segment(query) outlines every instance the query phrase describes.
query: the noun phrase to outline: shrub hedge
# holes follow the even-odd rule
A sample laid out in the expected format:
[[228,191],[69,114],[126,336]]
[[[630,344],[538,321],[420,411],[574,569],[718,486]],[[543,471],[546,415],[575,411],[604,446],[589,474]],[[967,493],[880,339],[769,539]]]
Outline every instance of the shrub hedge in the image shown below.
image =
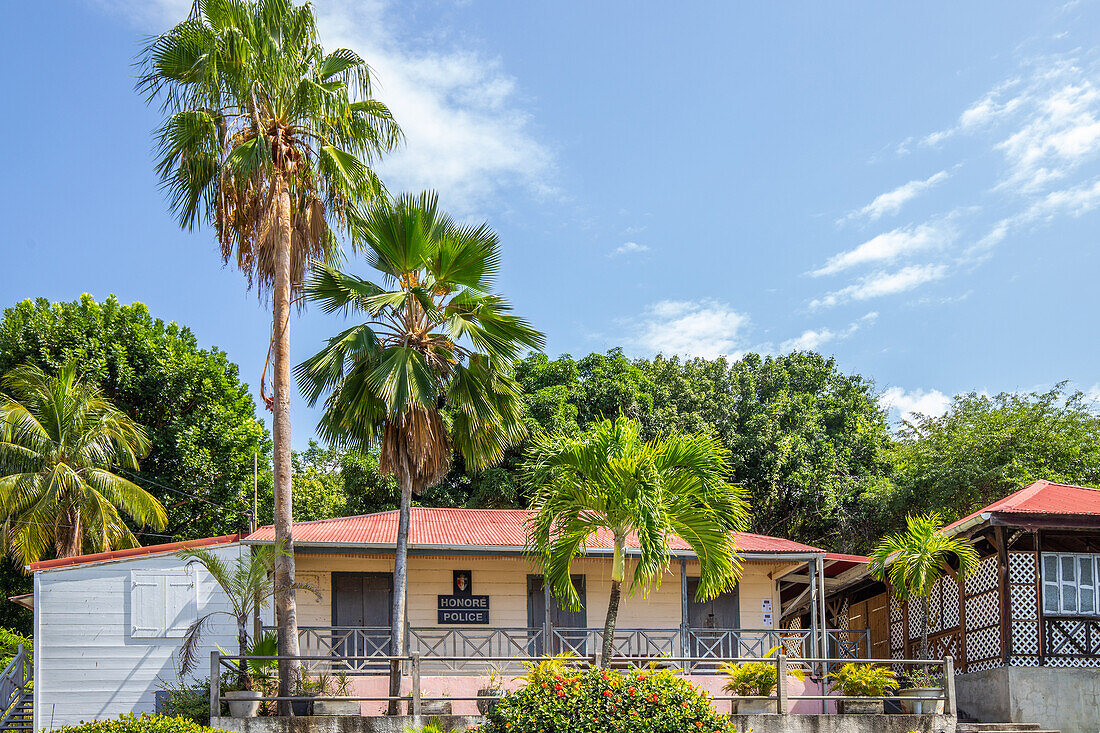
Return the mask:
[[489,714],[487,722],[480,726],[481,733],[729,733],[735,730],[728,718],[717,712],[708,694],[670,670],[633,670],[622,673],[601,669],[575,669],[553,662],[545,662],[530,670],[523,687],[505,696]]
[[172,717],[144,714],[138,715],[130,714],[111,720],[95,721],[59,729],[67,733],[225,733],[219,729],[203,726],[187,718],[181,717]]

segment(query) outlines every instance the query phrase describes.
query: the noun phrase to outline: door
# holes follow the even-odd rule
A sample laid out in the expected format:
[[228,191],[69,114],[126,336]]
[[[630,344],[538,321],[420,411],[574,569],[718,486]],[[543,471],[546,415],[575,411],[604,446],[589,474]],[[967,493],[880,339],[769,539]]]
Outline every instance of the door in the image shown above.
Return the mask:
[[[587,621],[586,604],[586,587],[584,575],[572,575],[571,579],[580,596],[581,608],[576,611],[562,607],[551,593],[550,610],[550,619],[553,629],[552,642],[549,646],[550,654],[574,653],[580,655],[587,655],[586,632]],[[542,576],[528,575],[528,627],[532,629],[543,629],[546,609]],[[541,634],[536,636],[531,645],[531,655],[542,656],[545,648]]]
[[883,659],[890,658],[889,641],[889,593],[884,593],[866,600],[850,604],[848,618],[848,628],[854,631],[868,630],[868,635],[865,639],[862,635],[858,637],[858,650],[860,658]]
[[[725,657],[756,656],[755,650],[744,650],[740,648],[738,631],[740,626],[739,613],[739,586],[708,601],[696,601],[695,596],[699,583],[699,578],[688,577],[687,582],[689,642],[689,654],[693,657]],[[745,639],[747,645],[756,640]],[[742,655],[741,651],[749,652]]]
[[[333,651],[336,655],[355,657],[386,656],[390,654],[390,627],[392,616],[393,583],[391,573],[332,573],[333,602],[332,614],[333,622]],[[366,668],[365,661],[351,663],[352,668]]]

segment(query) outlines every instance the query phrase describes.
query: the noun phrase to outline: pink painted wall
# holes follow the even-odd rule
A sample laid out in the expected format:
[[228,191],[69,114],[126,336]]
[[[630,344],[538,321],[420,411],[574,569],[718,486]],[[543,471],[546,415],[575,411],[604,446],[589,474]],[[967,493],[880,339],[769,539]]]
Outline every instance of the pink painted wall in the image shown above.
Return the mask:
[[[439,696],[450,697],[474,697],[479,689],[487,684],[488,676],[450,675],[424,675],[421,679],[421,693],[424,698]],[[355,696],[382,696],[388,693],[388,676],[372,676],[352,677],[352,685]],[[727,694],[721,690],[725,677],[714,675],[688,675],[687,679],[713,695],[721,696]],[[808,680],[804,682],[789,677],[789,693],[791,697],[804,694],[817,695],[822,694],[820,683]],[[822,700],[795,700],[791,699],[790,712],[806,714],[822,713]],[[477,715],[476,701],[452,700],[452,713],[462,715]],[[386,702],[364,702],[360,706],[363,715],[378,715],[384,713]],[[504,678],[505,689],[513,690],[521,686],[522,682],[506,674]],[[715,701],[718,712],[730,713],[730,700]],[[407,676],[403,682],[402,694],[410,694],[410,682]],[[835,705],[828,702],[828,713],[835,713]]]

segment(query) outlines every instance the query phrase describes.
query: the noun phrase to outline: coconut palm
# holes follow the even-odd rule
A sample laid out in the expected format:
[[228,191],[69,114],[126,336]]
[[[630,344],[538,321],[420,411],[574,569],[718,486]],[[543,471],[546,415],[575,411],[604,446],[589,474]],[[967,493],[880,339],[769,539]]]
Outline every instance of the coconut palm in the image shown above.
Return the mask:
[[123,513],[137,523],[162,530],[166,522],[166,510],[153,496],[132,482],[112,472],[113,465],[136,472],[139,458],[146,456],[151,446],[144,430],[108,400],[97,385],[81,380],[76,362],[68,362],[52,377],[35,365],[18,366],[6,374],[0,382],[7,395],[0,394],[0,538],[5,550],[25,565],[40,559],[52,549],[60,557],[139,546],[123,518]]
[[[543,336],[513,314],[506,300],[491,292],[499,264],[498,237],[485,225],[463,227],[438,210],[435,194],[415,196],[403,195],[392,206],[383,202],[372,203],[359,233],[384,284],[377,284],[318,263],[305,295],[328,312],[354,312],[367,319],[332,338],[321,351],[298,367],[296,375],[310,406],[328,394],[318,432],[328,440],[360,448],[378,448],[380,472],[397,478],[402,493],[396,546],[391,638],[392,654],[404,654],[408,527],[412,497],[440,481],[448,472],[454,450],[460,452],[468,469],[479,470],[500,462],[506,449],[525,438],[520,389],[511,368],[524,349],[542,347]],[[400,675],[396,664],[391,673],[391,695],[398,694]]]
[[[188,628],[178,654],[181,677],[189,674],[199,660],[202,639],[212,622],[219,616],[230,616],[236,624],[238,639],[238,656],[237,683],[240,690],[251,689],[250,667],[246,659],[249,643],[248,625],[254,613],[265,608],[277,589],[271,578],[277,558],[286,554],[286,550],[278,544],[253,546],[250,551],[242,551],[231,566],[217,552],[206,548],[188,548],[176,553],[179,559],[202,566],[228,598],[230,610],[215,610],[196,619]],[[296,589],[313,589],[296,582]]]
[[750,513],[741,489],[729,482],[728,451],[713,437],[706,434],[676,434],[646,442],[641,439],[639,424],[623,417],[598,421],[582,434],[544,434],[533,437],[524,466],[525,476],[536,492],[531,505],[528,546],[543,566],[547,587],[565,605],[579,611],[581,600],[570,576],[573,559],[585,553],[588,541],[596,535],[610,539],[613,547],[610,596],[604,628],[601,660],[610,665],[622,584],[626,576],[626,545],[628,538],[638,542],[639,554],[628,592],[640,591],[643,596],[658,586],[670,563],[670,541],[675,534],[689,544],[700,562],[700,578],[696,598],[702,602],[734,587],[742,574],[734,533],[747,529]]
[[[152,39],[141,53],[138,87],[151,100],[161,100],[167,116],[159,132],[157,170],[181,227],[190,229],[204,222],[214,227],[224,262],[234,261],[262,296],[273,295],[273,328],[269,357],[273,356],[273,394],[269,400],[262,377],[261,393],[273,413],[274,531],[288,552],[275,560],[280,592],[275,599],[281,650],[294,657],[298,652],[294,595],[291,489],[289,318],[292,299],[311,259],[333,260],[339,253],[335,232],[359,217],[358,206],[383,192],[369,165],[400,142],[401,134],[388,109],[371,97],[370,73],[365,60],[346,48],[327,53],[319,45],[312,6],[295,6],[287,0],[195,0],[190,16],[168,32]],[[292,661],[280,661],[280,695],[288,695],[295,670]]]
[[929,652],[929,599],[934,585],[950,568],[949,562],[954,558],[958,566],[955,572],[964,579],[977,569],[980,557],[968,539],[950,537],[944,534],[942,519],[938,513],[932,512],[921,516],[906,516],[907,529],[883,539],[870,556],[869,570],[873,577],[888,584],[893,593],[903,601],[913,596],[922,600],[922,627],[920,657],[927,660]]

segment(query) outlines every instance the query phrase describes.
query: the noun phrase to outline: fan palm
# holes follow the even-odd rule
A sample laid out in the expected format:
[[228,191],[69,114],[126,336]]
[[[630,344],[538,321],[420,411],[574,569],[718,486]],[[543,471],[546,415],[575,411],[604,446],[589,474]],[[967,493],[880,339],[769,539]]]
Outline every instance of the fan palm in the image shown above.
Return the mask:
[[957,574],[964,579],[977,569],[979,556],[969,540],[944,535],[942,519],[938,513],[932,512],[926,515],[906,517],[907,529],[883,539],[872,553],[869,568],[871,575],[881,581],[886,582],[898,599],[907,600],[912,596],[922,600],[922,628],[920,657],[927,660],[929,652],[929,599],[934,585],[950,568],[949,562],[953,557],[958,565]]
[[[505,300],[491,292],[499,263],[498,237],[486,226],[461,226],[439,211],[434,193],[415,197],[405,194],[392,204],[372,203],[360,231],[372,264],[384,278],[380,285],[340,271],[331,265],[317,264],[305,295],[327,312],[356,312],[366,319],[329,340],[324,349],[297,367],[298,381],[310,406],[328,394],[318,432],[328,440],[361,448],[377,447],[381,473],[398,478],[401,494],[395,561],[391,643],[395,656],[404,654],[408,527],[412,497],[441,480],[448,472],[456,448],[468,468],[478,471],[500,461],[506,449],[525,438],[520,387],[512,376],[512,366],[525,348],[541,348],[544,337],[515,315]],[[399,673],[396,664],[391,674],[391,695],[398,695]]]
[[614,420],[602,419],[581,435],[545,434],[534,437],[525,462],[525,476],[536,490],[529,527],[528,547],[543,565],[547,588],[568,607],[579,609],[581,601],[570,575],[573,559],[585,553],[588,540],[598,534],[610,537],[613,545],[610,598],[604,627],[602,661],[610,665],[622,583],[626,576],[625,550],[628,538],[636,539],[640,552],[628,592],[640,590],[643,596],[658,586],[670,563],[670,541],[677,535],[690,545],[700,563],[700,578],[696,598],[702,602],[728,590],[740,580],[741,568],[734,533],[745,530],[749,522],[748,505],[739,486],[728,483],[728,452],[714,437],[704,434],[679,434],[644,442],[637,423],[622,416]]
[[[188,628],[178,654],[181,677],[189,674],[197,662],[203,636],[214,619],[220,615],[230,616],[235,621],[238,637],[238,655],[237,684],[241,690],[251,689],[250,666],[246,662],[246,654],[249,647],[248,623],[254,613],[265,608],[277,589],[271,578],[276,559],[287,552],[280,544],[252,546],[251,551],[242,551],[231,566],[217,552],[206,548],[188,548],[177,553],[177,558],[202,566],[223,591],[228,600],[230,610],[216,610],[199,617]],[[296,582],[296,589],[313,589]]]
[[137,540],[126,525],[123,513],[139,524],[162,530],[166,522],[166,511],[150,493],[110,470],[116,465],[136,472],[139,458],[146,456],[151,445],[143,429],[106,398],[97,386],[81,380],[76,363],[69,362],[53,377],[34,365],[15,367],[0,381],[8,396],[0,395],[0,539],[8,552],[25,565],[40,559],[52,548],[58,557],[139,546]]
[[[167,116],[159,131],[157,171],[181,226],[190,229],[203,222],[214,225],[224,262],[234,261],[261,295],[273,294],[273,328],[270,354],[273,358],[273,396],[268,400],[262,378],[260,390],[273,413],[275,532],[289,552],[275,560],[280,592],[275,599],[281,650],[294,657],[298,651],[294,595],[291,490],[289,319],[292,298],[311,259],[334,260],[339,254],[335,231],[358,217],[357,207],[383,191],[369,165],[400,142],[401,133],[386,106],[371,98],[370,70],[363,59],[347,48],[326,53],[318,42],[312,6],[295,6],[287,0],[195,0],[190,16],[168,32],[152,39],[141,54],[138,87],[150,100],[161,99]],[[294,672],[292,661],[280,661],[280,694],[288,695]]]

